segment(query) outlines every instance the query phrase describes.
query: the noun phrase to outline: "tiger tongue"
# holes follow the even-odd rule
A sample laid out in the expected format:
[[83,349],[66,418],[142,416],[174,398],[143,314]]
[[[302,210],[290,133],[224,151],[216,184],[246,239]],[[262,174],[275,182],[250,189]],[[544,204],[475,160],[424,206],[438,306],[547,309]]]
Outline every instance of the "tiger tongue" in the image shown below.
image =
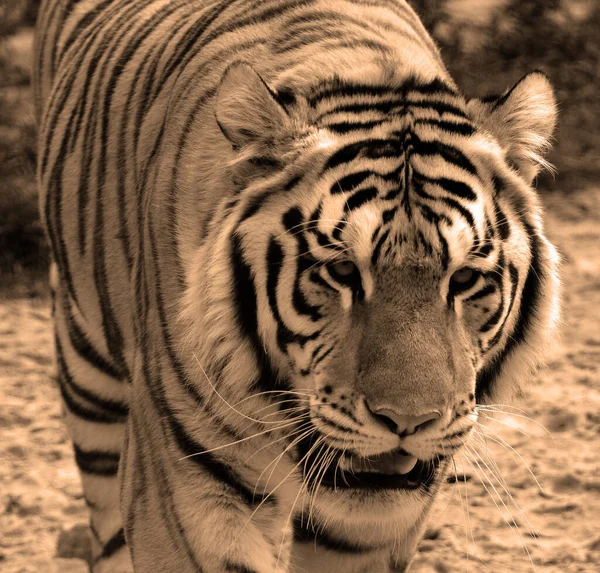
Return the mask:
[[410,472],[415,466],[418,461],[416,457],[412,456],[406,456],[398,455],[394,457],[393,464],[395,473],[402,474],[406,474]]
[[352,465],[354,470],[359,472],[378,473],[392,475],[407,474],[413,469],[418,461],[416,457],[408,455],[390,454],[385,454],[380,457],[369,460],[355,460]]

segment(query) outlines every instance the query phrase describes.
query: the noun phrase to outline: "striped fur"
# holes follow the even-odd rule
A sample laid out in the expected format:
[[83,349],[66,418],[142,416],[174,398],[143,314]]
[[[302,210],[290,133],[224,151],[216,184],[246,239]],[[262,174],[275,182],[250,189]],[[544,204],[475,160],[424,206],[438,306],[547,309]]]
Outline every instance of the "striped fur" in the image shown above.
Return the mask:
[[[496,99],[466,100],[447,73],[436,48],[410,7],[401,0],[44,0],[36,35],[35,93],[39,125],[39,180],[41,212],[52,248],[57,358],[61,393],[90,512],[95,551],[94,572],[150,571],[263,573],[301,571],[393,572],[406,571],[450,455],[463,444],[479,415],[475,404],[505,400],[538,362],[556,319],[558,285],[555,252],[543,235],[539,202],[531,186],[555,123],[553,93],[543,74],[533,73]],[[327,468],[341,479],[366,458],[377,459],[398,448],[417,459],[431,479],[413,490],[340,488],[323,481]],[[439,419],[404,433],[373,414],[382,408],[409,417],[437,411]]]

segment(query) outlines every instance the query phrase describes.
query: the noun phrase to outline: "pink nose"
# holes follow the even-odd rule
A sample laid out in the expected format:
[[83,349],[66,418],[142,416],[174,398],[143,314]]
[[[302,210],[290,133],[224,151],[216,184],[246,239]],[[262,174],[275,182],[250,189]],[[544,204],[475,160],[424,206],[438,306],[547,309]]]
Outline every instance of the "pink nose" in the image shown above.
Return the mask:
[[418,416],[412,416],[400,414],[389,408],[381,408],[374,412],[377,418],[389,427],[390,430],[399,435],[407,435],[412,434],[430,424],[442,416],[439,411],[434,411]]

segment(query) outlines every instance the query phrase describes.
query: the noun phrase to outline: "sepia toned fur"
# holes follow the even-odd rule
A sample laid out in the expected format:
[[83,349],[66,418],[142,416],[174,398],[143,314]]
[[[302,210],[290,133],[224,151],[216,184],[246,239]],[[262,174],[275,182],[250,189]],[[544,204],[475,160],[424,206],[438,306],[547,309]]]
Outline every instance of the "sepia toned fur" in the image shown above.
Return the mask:
[[95,552],[94,572],[398,572],[407,570],[452,454],[463,446],[480,415],[478,405],[511,398],[541,358],[556,321],[558,286],[555,251],[543,235],[540,204],[532,186],[556,122],[552,88],[543,74],[534,71],[501,97],[467,100],[449,76],[432,41],[409,6],[401,0],[80,0],[43,1],[37,31],[35,92],[39,125],[39,204],[52,251],[57,366],[64,409],[90,513]]

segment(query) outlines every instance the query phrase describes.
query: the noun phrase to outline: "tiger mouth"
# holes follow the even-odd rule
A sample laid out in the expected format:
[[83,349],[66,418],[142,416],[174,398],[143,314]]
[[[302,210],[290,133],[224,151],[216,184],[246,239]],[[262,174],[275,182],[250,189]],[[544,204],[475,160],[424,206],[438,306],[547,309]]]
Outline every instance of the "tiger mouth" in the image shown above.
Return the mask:
[[428,489],[434,481],[442,458],[425,461],[419,459],[401,450],[396,450],[376,457],[366,458],[352,457],[330,465],[323,478],[322,484],[334,489],[396,489],[415,490],[421,488]]
[[402,490],[415,490],[419,489],[428,490],[435,481],[440,466],[444,458],[439,456],[427,461],[421,460],[401,449],[368,458],[357,456],[344,455],[341,451],[332,459],[328,456],[328,467],[324,470],[318,470],[318,460],[322,457],[318,448],[311,453],[311,445],[308,441],[300,449],[306,456],[304,466],[304,477],[309,486],[325,487],[336,490],[387,490],[391,489]]

